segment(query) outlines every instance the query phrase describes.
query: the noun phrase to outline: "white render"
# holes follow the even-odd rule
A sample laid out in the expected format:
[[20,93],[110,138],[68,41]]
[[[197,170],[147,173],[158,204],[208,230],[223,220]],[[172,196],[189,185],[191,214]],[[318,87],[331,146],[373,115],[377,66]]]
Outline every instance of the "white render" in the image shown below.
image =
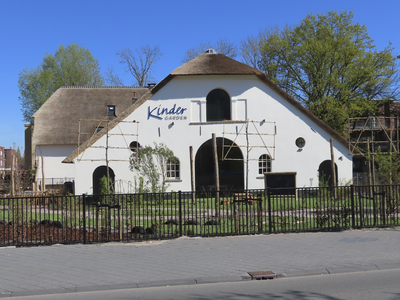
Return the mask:
[[[330,142],[331,136],[317,124],[255,76],[243,75],[199,75],[197,76],[176,76],[133,112],[122,122],[104,135],[75,159],[73,164],[64,164],[66,168],[60,168],[61,157],[57,156],[44,158],[52,162],[46,169],[46,176],[61,177],[71,174],[70,167],[74,168],[75,186],[75,194],[93,194],[92,176],[95,169],[100,166],[105,166],[105,148],[94,148],[99,146],[105,147],[108,135],[108,146],[126,148],[124,149],[108,149],[109,166],[115,174],[116,192],[125,193],[131,192],[135,174],[130,171],[128,159],[131,153],[129,146],[130,142],[135,141],[135,137],[127,135],[138,131],[138,142],[143,146],[162,142],[166,144],[180,160],[180,181],[170,182],[169,190],[191,191],[189,146],[193,146],[194,157],[202,144],[211,138],[214,132],[218,138],[223,136],[224,126],[221,122],[206,122],[206,97],[209,92],[217,88],[225,90],[231,96],[231,116],[237,123],[225,123],[225,132],[235,132],[241,128],[244,120],[256,121],[258,131],[265,133],[275,133],[274,121],[276,126],[276,136],[262,137],[269,146],[276,144],[272,164],[272,172],[297,172],[297,187],[318,187],[318,168],[323,161],[331,159]],[[349,183],[352,178],[352,159],[346,146],[334,139],[334,156],[338,171],[339,183]],[[264,148],[253,148],[250,153],[249,170],[249,189],[260,189],[264,187],[263,177],[258,174],[258,158],[268,151]],[[187,109],[172,120],[170,115],[163,114],[161,120],[152,117],[148,118],[149,112],[156,108],[171,110],[175,104],[175,108]],[[294,142],[300,136],[307,142],[301,152]],[[263,143],[259,136],[250,136],[250,145],[262,145]],[[246,135],[240,135],[235,142],[239,145],[246,145]],[[53,147],[55,151],[66,156],[72,152],[70,147],[64,151],[58,150]],[[224,135],[232,141],[237,137],[232,135]],[[246,157],[246,147],[241,147],[243,156]],[[41,146],[43,153],[47,150]],[[138,123],[129,123],[134,120]]]
[[37,181],[42,181],[42,156],[43,158],[45,174],[45,179],[49,179],[58,183],[62,183],[65,181],[69,181],[75,177],[75,170],[74,166],[70,164],[66,164],[62,163],[63,159],[71,153],[77,146],[71,145],[36,145],[36,161],[38,172],[38,176]]

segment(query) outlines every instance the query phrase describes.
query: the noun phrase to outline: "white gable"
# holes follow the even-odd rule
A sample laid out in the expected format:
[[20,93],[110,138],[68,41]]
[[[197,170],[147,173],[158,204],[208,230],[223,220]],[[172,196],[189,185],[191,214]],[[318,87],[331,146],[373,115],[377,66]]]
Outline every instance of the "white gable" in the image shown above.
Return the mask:
[[[141,146],[164,142],[180,160],[180,179],[170,183],[170,190],[190,191],[191,187],[189,146],[193,147],[194,157],[203,143],[210,139],[213,133],[220,137],[225,136],[240,146],[244,159],[247,153],[247,142],[246,135],[235,135],[239,132],[244,133],[245,120],[249,122],[249,139],[249,188],[264,188],[264,182],[259,173],[259,157],[263,154],[269,153],[272,158],[272,172],[297,172],[297,187],[318,186],[318,168],[322,162],[331,158],[330,147],[330,135],[301,111],[279,95],[255,76],[225,75],[203,76],[179,76],[172,79],[154,95],[129,115],[126,119],[97,141],[74,160],[76,189],[77,193],[92,193],[92,179],[94,170],[99,166],[105,165],[105,145],[110,145],[107,153],[110,167],[115,174],[117,192],[128,193],[136,175],[130,171],[128,161],[130,153],[129,144],[137,138],[134,134],[138,133],[137,139]],[[207,122],[207,94],[217,88],[226,91],[230,97],[231,120],[227,122]],[[340,181],[349,181],[352,177],[352,161],[345,146],[335,140],[334,145],[334,155]],[[300,137],[305,140],[305,146],[300,150],[294,142]],[[265,144],[267,148],[261,148]]]

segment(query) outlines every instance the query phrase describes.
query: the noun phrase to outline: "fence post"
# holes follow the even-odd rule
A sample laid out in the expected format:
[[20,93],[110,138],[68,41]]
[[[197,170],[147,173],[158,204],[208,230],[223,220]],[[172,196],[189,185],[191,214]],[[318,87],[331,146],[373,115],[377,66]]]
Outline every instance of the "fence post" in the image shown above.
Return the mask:
[[381,201],[381,213],[383,225],[387,225],[386,212],[386,192],[383,188],[382,194],[381,192],[382,196]]
[[238,206],[236,201],[235,199],[233,203],[234,209],[234,221],[235,233],[239,234],[239,225],[238,210]]
[[179,201],[179,236],[182,236],[182,201],[181,192],[179,189],[178,193]]
[[361,188],[362,187],[358,186],[358,190],[359,204],[359,209],[360,213],[359,211],[360,217],[360,227],[364,227],[364,217],[363,200],[363,196],[361,192]]
[[355,211],[354,194],[354,186],[352,185],[350,186],[351,192],[351,203],[352,219],[352,228],[355,229]]
[[83,243],[86,244],[86,195],[84,194],[82,194],[83,208]]
[[263,198],[262,195],[261,196],[258,202],[257,201],[257,205],[258,211],[257,209],[258,219],[258,229],[259,233],[262,233],[263,226],[262,219],[263,208],[262,207]]
[[269,230],[269,234],[273,233],[272,232],[272,222],[271,218],[272,216],[271,203],[271,199],[270,190],[271,189],[267,188],[268,204],[268,218]]

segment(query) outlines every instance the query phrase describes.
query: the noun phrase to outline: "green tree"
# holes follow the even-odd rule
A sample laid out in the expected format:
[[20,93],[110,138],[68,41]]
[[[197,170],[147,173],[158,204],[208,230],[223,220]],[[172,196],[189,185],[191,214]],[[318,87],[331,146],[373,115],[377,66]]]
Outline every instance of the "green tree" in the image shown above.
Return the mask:
[[167,182],[167,164],[168,160],[175,161],[175,157],[173,153],[165,144],[161,143],[154,143],[154,147],[147,146],[139,148],[137,152],[134,152],[131,156],[130,163],[130,167],[131,171],[136,170],[143,179],[144,187],[145,192],[149,191],[153,193],[161,192],[165,192],[168,187]]
[[324,15],[320,14],[316,15],[310,14],[297,26],[291,28],[287,27],[278,33],[269,34],[262,45],[262,57],[259,68],[264,71],[269,78],[306,107],[315,115],[339,132],[343,134],[347,117],[359,117],[366,112],[374,113],[378,109],[373,100],[378,98],[383,99],[398,97],[397,91],[394,87],[397,69],[393,49],[390,45],[382,51],[376,50],[365,26],[353,22],[353,13],[345,11],[338,14],[335,10]]
[[19,99],[21,103],[24,121],[32,123],[32,116],[51,95],[61,86],[95,86],[104,85],[104,80],[100,73],[98,61],[92,55],[88,49],[77,44],[72,43],[65,47],[62,44],[54,54],[45,54],[41,63],[37,68],[24,68],[19,74],[18,87],[19,85],[20,95]]
[[[400,152],[383,152],[380,148],[374,153],[375,171],[374,169],[375,174],[376,184],[400,184]],[[366,158],[370,162],[372,161],[372,155]]]

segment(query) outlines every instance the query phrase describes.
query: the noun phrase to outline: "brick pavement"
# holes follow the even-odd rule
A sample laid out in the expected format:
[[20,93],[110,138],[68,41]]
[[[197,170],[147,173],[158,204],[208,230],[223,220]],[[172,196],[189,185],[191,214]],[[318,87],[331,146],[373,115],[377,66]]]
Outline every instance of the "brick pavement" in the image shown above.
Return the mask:
[[281,276],[296,276],[400,268],[400,229],[381,229],[379,230],[358,230],[338,232],[310,233],[204,238],[181,238],[173,240],[136,243],[114,243],[91,245],[61,245],[26,248],[0,248],[0,297],[58,293],[153,286],[229,281],[249,280],[247,272],[271,270]]

